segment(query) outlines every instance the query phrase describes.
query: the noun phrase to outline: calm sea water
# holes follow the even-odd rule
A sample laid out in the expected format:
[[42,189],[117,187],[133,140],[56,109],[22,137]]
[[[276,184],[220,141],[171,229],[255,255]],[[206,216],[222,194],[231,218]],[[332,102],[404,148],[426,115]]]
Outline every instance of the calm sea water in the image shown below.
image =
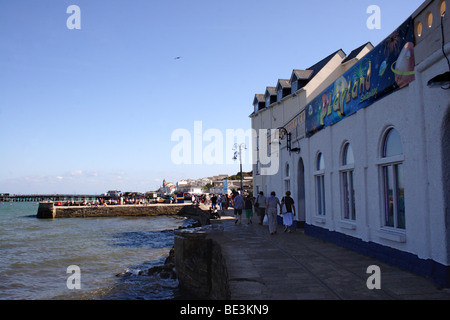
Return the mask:
[[[179,295],[177,279],[162,279],[157,275],[139,275],[139,270],[146,270],[153,266],[162,265],[174,243],[173,230],[190,222],[186,220],[173,217],[146,217],[130,218],[126,217],[108,218],[65,218],[50,220],[37,219],[36,215],[38,207],[38,203],[0,203],[0,299],[137,299],[160,300],[176,299]],[[72,273],[67,273],[67,268],[72,265],[76,265],[81,269],[80,277],[81,289],[68,289],[67,282]],[[128,276],[118,277],[118,273],[128,273]]]

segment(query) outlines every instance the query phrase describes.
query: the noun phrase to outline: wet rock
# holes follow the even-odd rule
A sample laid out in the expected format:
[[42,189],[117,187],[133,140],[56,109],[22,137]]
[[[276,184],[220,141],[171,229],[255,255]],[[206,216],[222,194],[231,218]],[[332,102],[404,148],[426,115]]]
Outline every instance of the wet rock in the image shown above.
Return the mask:
[[175,262],[175,250],[174,246],[170,249],[169,255],[166,259],[164,263],[164,265],[170,264],[174,264]]
[[117,277],[124,277],[132,275],[132,272],[126,271],[124,272],[122,272],[115,275]]
[[175,265],[173,263],[169,263],[161,266],[157,266],[153,267],[148,270],[147,275],[158,275],[163,279],[176,279],[176,273],[174,270]]

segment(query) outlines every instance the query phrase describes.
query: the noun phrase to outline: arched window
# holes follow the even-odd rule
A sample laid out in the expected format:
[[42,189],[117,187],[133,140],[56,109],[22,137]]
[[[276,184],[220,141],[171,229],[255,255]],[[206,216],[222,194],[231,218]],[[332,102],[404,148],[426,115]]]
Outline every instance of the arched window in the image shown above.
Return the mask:
[[439,6],[439,12],[442,17],[446,11],[446,4],[445,0],[442,0]]
[[317,159],[317,171],[323,170],[325,169],[325,165],[324,160],[322,153],[319,153]]
[[345,165],[350,165],[354,164],[354,157],[352,149],[350,144],[348,143],[346,143],[344,147],[343,158],[342,163],[345,167]]
[[398,229],[405,229],[405,208],[404,187],[403,164],[403,150],[400,136],[397,130],[391,127],[386,133],[383,140],[381,158],[382,156],[381,168],[383,187],[384,223],[385,227],[390,227]]
[[284,185],[285,183],[285,192],[287,191],[291,191],[290,188],[290,168],[289,163],[286,163],[285,170]]
[[398,130],[392,129],[390,129],[387,133],[384,140],[382,155],[383,158],[392,157],[398,155],[402,155],[403,153],[402,145],[400,136],[397,131]]
[[346,220],[356,220],[355,199],[354,181],[353,177],[354,165],[354,157],[352,149],[350,143],[345,143],[343,148],[341,164],[340,171],[341,178],[342,198],[342,207],[343,213],[342,217]]
[[319,216],[323,216],[326,214],[325,205],[325,182],[324,178],[325,164],[324,158],[322,153],[317,154],[316,165],[316,170],[314,174],[315,175],[316,193],[316,206],[317,210],[316,212]]

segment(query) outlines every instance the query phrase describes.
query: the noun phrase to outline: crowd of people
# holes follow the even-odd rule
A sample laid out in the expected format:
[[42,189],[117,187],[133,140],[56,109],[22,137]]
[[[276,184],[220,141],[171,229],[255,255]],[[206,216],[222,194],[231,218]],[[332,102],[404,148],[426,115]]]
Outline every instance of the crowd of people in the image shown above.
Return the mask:
[[253,224],[253,214],[255,211],[260,225],[267,224],[271,235],[277,234],[278,212],[283,217],[284,232],[292,233],[292,228],[294,221],[294,216],[296,215],[294,201],[289,190],[287,191],[280,201],[273,190],[267,198],[262,191],[255,197],[247,191],[242,197],[238,192],[234,192],[230,195],[218,195],[214,194],[197,196],[196,201],[196,205],[202,203],[209,206],[212,217],[216,218],[220,218],[219,212],[223,212],[230,207],[234,208],[235,224],[242,224],[242,217],[244,213],[248,224]]
[[56,206],[102,206],[123,205],[146,205],[155,203],[157,202],[144,198],[131,198],[121,197],[117,199],[99,197],[94,200],[90,200],[84,199],[81,201],[68,200],[63,202],[64,201],[56,201]]

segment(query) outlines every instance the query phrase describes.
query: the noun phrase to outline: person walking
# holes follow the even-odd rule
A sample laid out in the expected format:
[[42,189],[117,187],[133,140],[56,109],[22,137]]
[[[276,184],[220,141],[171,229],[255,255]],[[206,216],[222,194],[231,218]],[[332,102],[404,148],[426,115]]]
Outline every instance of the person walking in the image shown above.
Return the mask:
[[213,194],[211,198],[211,206],[212,210],[215,210],[216,208],[217,202],[217,198],[216,194]]
[[223,195],[221,195],[219,194],[217,201],[218,201],[219,209],[219,210],[223,212],[223,205],[222,198],[223,200]]
[[277,233],[277,206],[279,206],[281,210],[281,205],[279,200],[276,196],[276,192],[272,191],[270,197],[267,198],[266,203],[266,213],[268,217],[270,235],[273,235]]
[[225,212],[223,211],[227,210],[227,206],[228,198],[226,194],[222,195],[222,196],[220,200],[220,203],[222,212]]
[[253,197],[249,194],[246,195],[245,200],[244,209],[246,213],[246,219],[247,217],[248,224],[252,224],[253,210]]
[[264,195],[263,191],[260,191],[255,200],[255,205],[254,203],[255,210],[260,221],[259,224],[262,225],[263,223],[264,216],[265,214],[266,198]]
[[293,216],[295,216],[295,210],[294,201],[290,195],[291,195],[290,191],[286,191],[286,195],[282,198],[281,205],[282,211],[281,211],[283,218],[283,224],[285,227],[284,233],[285,232],[291,233],[291,227],[293,223]]
[[244,207],[244,200],[240,194],[236,192],[234,197],[233,200],[234,206],[233,204],[234,209],[234,213],[236,217],[235,224],[239,221],[239,224],[241,224],[241,221],[242,211]]

